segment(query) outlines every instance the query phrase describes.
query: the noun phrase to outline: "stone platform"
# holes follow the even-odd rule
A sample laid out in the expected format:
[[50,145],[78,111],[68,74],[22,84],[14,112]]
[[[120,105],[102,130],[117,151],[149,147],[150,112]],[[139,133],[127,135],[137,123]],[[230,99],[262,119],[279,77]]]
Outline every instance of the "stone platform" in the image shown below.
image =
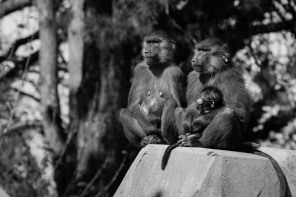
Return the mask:
[[[116,197],[260,197],[280,197],[280,183],[275,170],[269,160],[263,157],[251,154],[237,152],[198,148],[191,148],[179,147],[173,150],[165,170],[161,170],[161,160],[167,145],[149,145],[142,149],[128,171],[122,182],[114,195]],[[296,151],[268,148],[260,148],[260,150],[272,156],[279,164],[286,177],[288,184],[288,190],[289,196],[296,196]]]

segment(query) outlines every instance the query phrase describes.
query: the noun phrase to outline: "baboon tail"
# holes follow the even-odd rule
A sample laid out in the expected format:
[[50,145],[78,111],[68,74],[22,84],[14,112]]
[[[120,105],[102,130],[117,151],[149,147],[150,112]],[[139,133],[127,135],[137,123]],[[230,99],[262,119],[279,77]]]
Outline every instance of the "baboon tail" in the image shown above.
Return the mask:
[[268,159],[269,159],[273,166],[276,172],[280,182],[280,197],[285,197],[290,196],[287,193],[287,181],[285,176],[281,168],[275,159],[270,156],[270,155],[259,150],[254,150],[254,154],[259,155]]
[[179,145],[178,143],[174,143],[176,144],[169,145],[165,151],[163,156],[161,165],[161,169],[164,170],[167,164],[172,150],[179,146]]

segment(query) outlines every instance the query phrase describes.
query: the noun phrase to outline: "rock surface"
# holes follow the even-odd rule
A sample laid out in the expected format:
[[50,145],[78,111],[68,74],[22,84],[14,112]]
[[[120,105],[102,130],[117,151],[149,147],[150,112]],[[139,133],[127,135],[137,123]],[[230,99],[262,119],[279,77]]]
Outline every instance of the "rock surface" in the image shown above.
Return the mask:
[[9,195],[7,194],[5,190],[3,190],[0,186],[0,197],[9,197]]
[[[260,156],[245,153],[201,148],[191,148],[179,147],[173,150],[165,170],[161,170],[161,160],[167,145],[149,145],[142,149],[128,171],[122,182],[114,195],[116,197],[221,197],[276,197],[280,196],[280,183],[275,170],[269,160]],[[260,150],[269,154],[279,163],[287,179],[289,192],[291,192],[292,196],[296,196],[296,151],[268,148],[260,148]]]

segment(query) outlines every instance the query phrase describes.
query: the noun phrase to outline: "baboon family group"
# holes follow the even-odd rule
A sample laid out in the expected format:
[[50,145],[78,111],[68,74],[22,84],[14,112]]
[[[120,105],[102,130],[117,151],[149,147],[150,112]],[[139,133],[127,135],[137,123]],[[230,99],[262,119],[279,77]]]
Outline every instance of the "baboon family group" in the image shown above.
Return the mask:
[[168,162],[170,152],[177,147],[200,147],[225,150],[240,151],[252,153],[268,158],[277,172],[280,182],[282,197],[286,192],[286,183],[284,175],[278,163],[270,156],[258,150],[256,144],[249,142],[243,142],[243,136],[249,119],[251,104],[250,96],[246,88],[240,67],[233,66],[230,56],[228,45],[218,39],[206,39],[197,44],[194,49],[194,55],[191,61],[193,71],[188,74],[186,84],[182,71],[176,64],[174,60],[174,55],[176,43],[166,32],[158,31],[146,36],[143,42],[142,55],[144,60],[135,67],[133,82],[129,92],[127,107],[120,110],[120,117],[125,135],[130,143],[138,147],[143,147],[149,144],[167,144],[169,145],[164,154],[161,168],[164,170]]
[[188,75],[187,82],[187,88],[185,88],[184,77],[182,71],[174,62],[174,53],[176,46],[175,41],[164,32],[155,32],[144,38],[142,53],[144,60],[137,65],[134,71],[134,80],[129,92],[127,108],[121,109],[120,113],[120,117],[126,137],[135,146],[142,147],[148,144],[173,144],[177,142],[179,146],[193,147],[201,147],[232,150],[237,150],[241,145],[243,134],[249,118],[250,110],[250,98],[248,92],[245,87],[245,83],[239,68],[232,65],[229,52],[228,45],[217,39],[208,39],[198,43],[194,50],[194,55],[191,62],[194,70]]

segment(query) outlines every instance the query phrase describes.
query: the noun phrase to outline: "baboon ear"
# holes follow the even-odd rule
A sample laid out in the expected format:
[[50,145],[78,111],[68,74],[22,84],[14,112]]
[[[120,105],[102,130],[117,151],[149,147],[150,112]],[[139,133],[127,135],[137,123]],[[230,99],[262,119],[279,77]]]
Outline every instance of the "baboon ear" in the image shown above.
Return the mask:
[[227,63],[229,60],[230,54],[227,52],[223,52],[223,53],[222,57],[225,62]]
[[222,57],[225,62],[227,63],[229,61],[227,56],[223,55]]
[[172,41],[174,42],[171,42],[172,48],[173,49],[177,48],[176,47],[176,42]]
[[213,108],[215,104],[214,100],[210,100],[210,106]]
[[226,61],[226,64],[229,60],[230,55],[229,52],[229,48],[227,44],[224,44],[222,47],[223,54],[222,57],[225,63]]

